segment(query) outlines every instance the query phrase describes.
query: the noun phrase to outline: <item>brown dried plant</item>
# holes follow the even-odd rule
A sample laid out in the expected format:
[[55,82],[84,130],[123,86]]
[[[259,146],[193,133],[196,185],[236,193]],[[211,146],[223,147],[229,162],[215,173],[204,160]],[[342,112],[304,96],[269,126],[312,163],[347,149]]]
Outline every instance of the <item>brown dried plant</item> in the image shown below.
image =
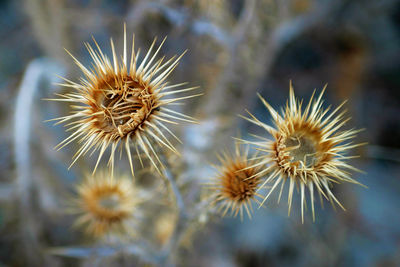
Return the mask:
[[253,158],[249,158],[249,147],[243,151],[240,148],[238,144],[235,145],[235,154],[222,153],[222,155],[218,155],[221,165],[216,167],[218,174],[207,186],[208,189],[212,191],[211,196],[212,202],[212,206],[216,205],[218,208],[218,212],[221,212],[222,216],[225,216],[229,210],[231,215],[235,216],[240,215],[241,219],[243,219],[243,210],[245,210],[250,219],[253,211],[251,201],[254,200],[260,204],[256,197],[263,197],[257,193],[258,188],[261,182],[259,174],[261,170],[257,160]]
[[262,203],[266,201],[279,184],[281,184],[278,203],[281,197],[285,182],[289,180],[288,205],[288,214],[290,214],[295,184],[300,189],[302,222],[304,219],[304,208],[306,205],[305,190],[306,186],[309,191],[313,220],[315,220],[314,205],[314,187],[318,193],[322,202],[322,196],[326,198],[332,205],[337,204],[344,210],[344,208],[334,195],[331,189],[334,183],[348,182],[356,184],[361,184],[353,179],[349,171],[361,171],[345,162],[355,156],[347,156],[347,151],[364,144],[355,144],[349,140],[354,139],[359,130],[352,129],[346,130],[340,130],[350,118],[345,118],[346,111],[340,111],[345,102],[329,113],[331,108],[322,108],[323,101],[322,97],[326,87],[322,91],[317,99],[313,101],[315,91],[303,112],[302,110],[303,102],[296,99],[292,85],[290,83],[290,94],[289,101],[281,115],[274,109],[259,94],[259,97],[272,116],[275,128],[262,122],[249,112],[250,118],[242,117],[261,127],[271,135],[271,139],[259,136],[254,136],[260,141],[251,141],[241,140],[245,143],[253,145],[264,154],[260,157],[265,167],[258,173],[262,175],[269,175],[262,185],[273,182],[272,186]]
[[67,82],[60,85],[76,90],[63,94],[57,94],[60,98],[50,100],[72,103],[70,115],[54,119],[61,123],[67,123],[68,131],[73,133],[56,147],[60,149],[77,139],[81,147],[74,156],[70,167],[82,156],[91,150],[100,152],[93,173],[94,173],[101,159],[107,148],[112,147],[108,163],[111,169],[114,169],[115,152],[118,146],[125,147],[133,176],[135,174],[130,147],[134,146],[140,159],[141,150],[160,173],[159,166],[163,167],[156,150],[155,145],[163,146],[175,153],[180,154],[164,133],[168,133],[179,142],[178,138],[166,125],[175,124],[179,121],[195,123],[195,119],[166,107],[173,105],[179,105],[178,101],[194,97],[200,94],[177,97],[173,95],[192,91],[199,87],[184,88],[187,83],[169,85],[166,79],[176,67],[179,61],[185,52],[178,57],[174,56],[165,62],[163,58],[155,60],[165,40],[165,38],[154,52],[156,38],[139,65],[140,48],[136,53],[134,45],[134,35],[132,42],[132,47],[130,61],[128,57],[126,34],[126,27],[124,27],[124,46],[122,60],[118,60],[115,50],[114,43],[111,38],[111,45],[113,57],[113,63],[102,51],[93,37],[97,49],[93,49],[89,43],[85,44],[93,61],[93,68],[87,68],[72,55],[75,62],[84,74],[79,83],[63,78]]
[[75,223],[75,226],[83,228],[88,235],[98,238],[114,235],[123,236],[135,236],[134,230],[135,221],[138,217],[137,206],[141,201],[131,179],[127,177],[115,177],[108,175],[106,171],[102,171],[94,175],[87,175],[82,183],[77,186],[77,196],[71,200],[71,209],[72,213],[79,215]]

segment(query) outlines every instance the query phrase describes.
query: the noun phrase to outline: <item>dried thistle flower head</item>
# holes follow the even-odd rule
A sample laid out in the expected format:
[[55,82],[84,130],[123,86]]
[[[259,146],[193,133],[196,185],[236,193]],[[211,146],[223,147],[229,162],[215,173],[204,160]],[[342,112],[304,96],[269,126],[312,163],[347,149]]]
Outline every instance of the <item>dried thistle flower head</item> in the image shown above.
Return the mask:
[[294,186],[300,188],[302,221],[304,221],[304,209],[306,205],[305,194],[305,187],[309,190],[313,220],[315,220],[314,207],[314,194],[315,188],[319,195],[322,203],[322,195],[332,204],[337,203],[344,211],[344,208],[331,191],[330,187],[335,183],[348,182],[356,184],[361,184],[352,178],[348,170],[360,171],[345,161],[353,157],[345,155],[349,150],[364,144],[354,144],[349,140],[353,139],[360,130],[339,130],[349,119],[344,117],[345,111],[340,111],[345,102],[329,113],[330,107],[323,109],[321,100],[326,87],[322,91],[318,98],[313,101],[315,91],[304,110],[302,110],[302,102],[295,98],[294,91],[290,83],[290,97],[285,109],[280,116],[259,94],[261,100],[270,113],[274,121],[275,127],[270,126],[262,122],[250,113],[250,118],[242,117],[261,127],[271,135],[271,139],[258,136],[259,141],[249,141],[241,140],[245,143],[254,145],[260,151],[265,153],[262,161],[265,167],[259,174],[269,174],[268,178],[264,181],[264,185],[270,182],[274,182],[268,194],[264,199],[263,204],[279,184],[281,184],[278,202],[279,202],[286,180],[289,180],[288,205],[288,214],[290,215]]
[[72,200],[72,212],[79,215],[75,225],[79,227],[85,228],[86,233],[91,236],[99,238],[108,235],[118,235],[122,236],[127,234],[130,236],[134,235],[133,227],[135,223],[135,218],[137,218],[137,206],[141,201],[139,198],[132,182],[128,177],[115,177],[108,175],[103,171],[95,175],[97,176],[88,175],[83,182],[77,188],[78,196]]
[[258,174],[261,168],[257,166],[258,164],[257,158],[248,158],[249,152],[248,148],[244,151],[241,150],[238,144],[236,144],[235,154],[222,153],[222,156],[218,156],[222,165],[214,167],[218,170],[218,175],[214,178],[212,182],[208,184],[208,189],[212,190],[212,194],[211,197],[213,201],[212,204],[218,206],[218,211],[221,212],[224,217],[230,209],[230,215],[237,216],[239,213],[242,220],[243,218],[243,209],[245,209],[250,219],[251,217],[252,207],[251,200],[259,201],[255,197],[262,197],[257,192],[260,182],[260,177]]
[[93,173],[95,171],[106,149],[111,146],[111,154],[108,162],[112,170],[114,166],[114,155],[118,145],[125,147],[132,173],[134,174],[131,151],[131,145],[135,146],[137,153],[140,157],[139,149],[143,152],[159,172],[158,166],[163,166],[154,147],[155,143],[179,154],[165,134],[166,132],[179,141],[179,140],[167,126],[169,124],[179,124],[175,121],[195,122],[193,118],[170,109],[166,106],[177,104],[178,101],[199,95],[189,95],[178,97],[174,95],[191,91],[198,87],[184,88],[185,83],[169,85],[166,79],[175,68],[184,53],[178,57],[174,56],[165,62],[163,58],[155,60],[165,40],[165,38],[154,53],[155,40],[144,57],[139,64],[140,49],[136,52],[134,46],[134,35],[132,42],[132,49],[130,59],[128,57],[126,34],[126,30],[124,26],[124,47],[122,61],[117,57],[112,39],[111,43],[113,62],[104,54],[95,40],[93,39],[97,49],[93,49],[87,42],[86,46],[93,61],[93,68],[87,68],[71,55],[85,76],[78,83],[65,79],[66,83],[60,85],[76,90],[65,94],[58,94],[59,98],[51,100],[74,103],[70,106],[73,110],[70,115],[54,119],[62,123],[69,122],[67,125],[72,134],[58,145],[59,149],[78,139],[80,148],[74,156],[71,166],[83,155],[91,150],[100,152]]

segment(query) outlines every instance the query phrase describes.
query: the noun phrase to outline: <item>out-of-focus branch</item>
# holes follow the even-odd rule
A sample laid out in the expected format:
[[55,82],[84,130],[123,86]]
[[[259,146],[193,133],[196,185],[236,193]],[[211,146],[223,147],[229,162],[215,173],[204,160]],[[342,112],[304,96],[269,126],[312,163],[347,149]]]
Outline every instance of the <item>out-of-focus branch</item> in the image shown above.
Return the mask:
[[82,246],[64,247],[54,247],[45,251],[48,253],[54,255],[64,256],[76,258],[81,259],[85,259],[89,260],[91,264],[93,264],[92,259],[96,259],[98,263],[105,258],[114,256],[119,254],[122,252],[129,254],[135,255],[139,257],[143,260],[149,263],[156,264],[158,263],[156,255],[150,254],[151,249],[145,249],[141,246],[134,244],[128,244],[130,245],[108,246],[96,246],[86,247]]
[[395,162],[399,163],[400,161],[400,149],[393,148],[376,145],[369,145],[365,148],[367,148],[367,154],[366,156],[370,158],[377,159],[386,160]]
[[64,0],[25,0],[25,9],[32,22],[31,24],[37,40],[48,56],[50,56],[59,60],[64,60],[66,57],[65,53],[59,53],[62,51],[62,47],[66,47],[71,50],[70,43],[72,44],[71,37],[67,35],[67,26],[68,26],[64,10],[65,5]]
[[[217,114],[234,114],[241,113],[244,106],[250,106],[254,99],[255,93],[261,81],[266,78],[276,58],[284,47],[293,40],[306,31],[315,26],[325,19],[328,14],[337,8],[337,4],[323,5],[317,7],[313,12],[288,20],[286,16],[282,18],[277,17],[270,29],[272,30],[257,29],[265,32],[259,37],[255,46],[251,46],[251,41],[246,39],[251,37],[250,31],[257,30],[252,28],[252,22],[258,18],[256,5],[258,2],[253,3],[252,1],[248,0],[242,12],[241,16],[232,36],[233,43],[230,47],[229,54],[229,59],[224,68],[217,82],[217,85],[210,91],[205,99],[205,104],[201,106],[206,113],[206,119],[211,119],[215,118]],[[240,57],[240,51],[253,50],[251,58]],[[238,89],[242,94],[239,99],[235,94],[234,89]],[[252,69],[249,73],[245,67],[251,65]],[[214,140],[218,143],[218,138],[207,138]],[[209,132],[207,136],[212,136],[213,132]],[[229,124],[230,129],[234,128],[230,122]],[[221,127],[215,130],[221,131]],[[225,131],[222,135],[226,136]]]
[[15,188],[12,184],[8,183],[0,183],[0,201],[9,201],[15,197]]
[[41,247],[39,239],[40,225],[38,224],[37,215],[38,211],[34,209],[34,200],[33,196],[34,188],[34,181],[33,172],[31,164],[31,153],[30,144],[31,138],[30,134],[31,132],[32,112],[34,100],[37,96],[39,91],[39,83],[43,78],[53,84],[55,76],[52,75],[55,69],[60,69],[60,66],[51,61],[43,59],[37,59],[29,64],[22,80],[17,98],[14,119],[14,139],[15,159],[17,175],[15,182],[16,190],[16,196],[19,200],[20,226],[20,231],[24,240],[23,245],[27,261],[34,266],[38,266],[42,264],[40,254]]
[[183,10],[177,10],[168,6],[167,3],[158,3],[154,2],[142,1],[133,8],[131,12],[127,17],[127,22],[129,26],[135,28],[145,19],[148,14],[153,13],[159,13],[163,15],[168,21],[176,27],[180,28],[184,27],[188,29],[193,33],[197,35],[207,35],[224,45],[228,45],[230,42],[230,38],[223,29],[212,23],[208,21],[197,19],[192,19],[187,11]]
[[188,216],[184,201],[184,200],[173,176],[172,175],[168,161],[162,156],[161,156],[163,163],[166,167],[163,172],[165,177],[166,178],[173,193],[175,199],[177,212],[177,221],[173,232],[169,240],[165,246],[160,252],[160,260],[161,266],[173,266],[172,262],[178,248],[181,237],[185,230],[189,216]]
[[177,209],[179,210],[179,213],[186,214],[185,204],[184,203],[183,198],[177,185],[174,179],[170,170],[169,169],[165,169],[164,172],[164,176],[166,177],[169,184],[174,195],[176,202]]
[[225,110],[226,107],[232,104],[225,103],[230,101],[222,101],[229,95],[228,91],[230,90],[229,82],[232,78],[237,67],[240,62],[240,49],[245,40],[246,35],[249,28],[253,19],[257,1],[253,0],[247,0],[244,7],[239,19],[233,32],[230,45],[228,46],[229,52],[228,61],[214,89],[207,95],[205,106],[203,106],[204,110],[206,113],[206,117],[212,116]]
[[[149,14],[159,14],[175,27],[188,29],[192,33],[195,35],[205,35],[209,36],[218,42],[225,46],[231,45],[231,37],[224,29],[209,21],[201,19],[192,19],[187,11],[183,9],[179,10],[170,7],[164,2],[139,1],[128,13],[125,19],[128,27],[134,30],[136,30],[147,17]],[[75,21],[79,21],[79,23],[87,25],[90,27],[95,27],[95,24],[99,22],[92,17],[98,17],[97,11],[83,8],[79,9],[71,8],[67,8],[65,11],[72,24]],[[105,24],[120,23],[121,21],[121,17],[109,15],[108,17],[103,18]]]

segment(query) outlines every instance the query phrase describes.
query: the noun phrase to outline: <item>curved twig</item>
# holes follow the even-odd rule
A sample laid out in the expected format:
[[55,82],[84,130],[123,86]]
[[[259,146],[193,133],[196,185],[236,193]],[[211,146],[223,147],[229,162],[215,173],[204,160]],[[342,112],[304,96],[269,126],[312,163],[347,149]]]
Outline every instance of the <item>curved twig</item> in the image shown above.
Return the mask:
[[54,69],[60,69],[59,65],[52,61],[44,59],[36,59],[29,64],[22,80],[16,102],[16,106],[14,116],[14,139],[15,159],[17,176],[15,182],[16,189],[15,192],[19,202],[20,224],[20,230],[24,239],[23,245],[26,256],[27,262],[35,266],[40,266],[41,262],[40,252],[41,248],[38,236],[40,229],[35,212],[33,208],[34,204],[33,194],[34,190],[34,181],[32,176],[31,155],[30,142],[31,138],[30,134],[31,130],[32,114],[33,105],[35,97],[38,93],[40,81],[43,79],[52,83],[56,77],[53,75]]

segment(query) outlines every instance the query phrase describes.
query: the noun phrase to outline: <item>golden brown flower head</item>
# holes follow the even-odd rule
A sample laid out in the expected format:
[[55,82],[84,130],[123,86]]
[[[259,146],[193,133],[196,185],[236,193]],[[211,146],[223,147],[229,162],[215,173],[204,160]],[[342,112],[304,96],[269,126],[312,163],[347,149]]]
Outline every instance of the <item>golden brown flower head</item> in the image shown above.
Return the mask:
[[194,122],[193,118],[165,107],[176,103],[181,100],[197,96],[193,95],[174,97],[174,95],[191,91],[198,87],[180,88],[187,83],[168,85],[167,78],[177,65],[184,53],[180,57],[175,56],[164,62],[164,57],[157,60],[155,59],[165,40],[160,45],[154,53],[155,40],[144,57],[138,64],[140,51],[135,52],[133,36],[131,56],[128,60],[127,51],[126,30],[124,27],[124,47],[122,61],[118,60],[112,39],[111,43],[113,62],[104,54],[95,40],[96,50],[86,43],[86,46],[93,61],[93,68],[87,68],[71,55],[85,76],[77,83],[64,79],[66,83],[60,85],[74,89],[76,91],[57,95],[61,98],[51,100],[74,103],[70,106],[73,110],[70,115],[54,119],[60,123],[69,122],[67,125],[72,134],[58,145],[59,149],[78,139],[81,146],[74,156],[72,164],[79,158],[91,150],[100,152],[94,171],[95,171],[106,149],[111,146],[109,162],[112,170],[114,166],[114,154],[118,145],[125,147],[133,175],[133,167],[131,151],[131,145],[134,145],[138,154],[140,148],[158,171],[157,165],[162,166],[154,146],[155,143],[165,147],[178,154],[176,149],[163,132],[167,132],[179,141],[166,125],[178,123],[174,121]]
[[257,192],[260,182],[260,177],[258,174],[260,171],[260,167],[257,167],[257,158],[248,159],[248,149],[242,152],[237,144],[234,156],[226,153],[218,157],[222,165],[216,167],[218,171],[218,175],[209,186],[209,189],[213,191],[212,197],[213,203],[219,205],[219,211],[222,211],[222,216],[225,216],[230,209],[232,215],[237,216],[238,213],[242,219],[243,217],[243,209],[245,209],[249,217],[251,218],[252,207],[251,200],[257,200],[256,197],[261,197]]
[[255,145],[259,151],[265,152],[263,162],[267,167],[260,172],[264,174],[269,173],[269,177],[264,181],[264,185],[274,180],[270,193],[264,198],[263,204],[280,183],[281,186],[278,202],[279,202],[285,182],[289,180],[289,187],[288,200],[289,208],[288,213],[290,214],[294,186],[300,187],[302,221],[304,221],[305,187],[309,189],[313,219],[315,221],[314,206],[314,186],[320,196],[324,196],[333,206],[335,202],[343,209],[342,205],[335,197],[330,188],[333,183],[347,182],[360,184],[352,178],[348,170],[360,171],[347,163],[347,159],[354,158],[345,155],[349,150],[362,144],[354,144],[348,141],[354,138],[359,131],[354,129],[342,131],[340,129],[349,119],[344,118],[345,111],[339,112],[345,102],[329,113],[330,107],[322,109],[322,98],[325,87],[317,99],[313,101],[313,95],[303,112],[302,109],[302,101],[298,101],[295,97],[292,85],[290,85],[290,98],[282,115],[278,114],[259,94],[259,97],[270,113],[273,118],[275,127],[270,126],[260,121],[250,113],[251,118],[244,118],[266,130],[272,136],[272,140],[257,136],[261,140],[257,142],[241,140],[246,143]]
[[89,235],[96,237],[102,237],[106,235],[118,234],[123,235],[128,233],[132,234],[132,229],[134,222],[137,204],[140,202],[131,180],[125,177],[113,178],[104,172],[100,172],[94,178],[91,174],[85,178],[84,182],[77,187],[78,196],[73,201],[73,212],[79,215],[76,225],[84,228]]

